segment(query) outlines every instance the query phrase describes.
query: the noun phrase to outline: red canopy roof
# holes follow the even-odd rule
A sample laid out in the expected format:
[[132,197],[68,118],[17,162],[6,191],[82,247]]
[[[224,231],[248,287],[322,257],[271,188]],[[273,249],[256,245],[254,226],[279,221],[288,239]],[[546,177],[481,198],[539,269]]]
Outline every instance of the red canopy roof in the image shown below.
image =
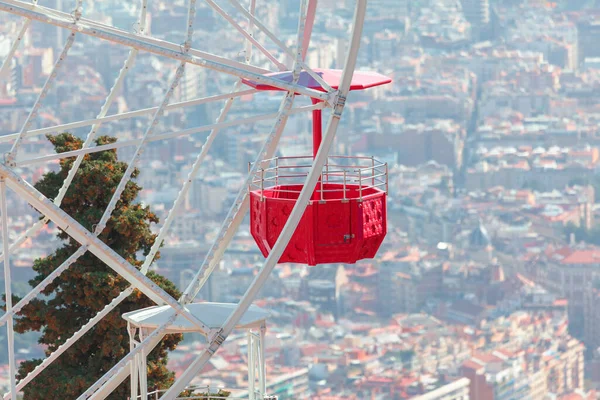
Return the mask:
[[[361,90],[390,83],[392,79],[376,72],[369,72],[355,71],[352,80],[350,90]],[[334,89],[338,89],[343,70],[329,69],[314,69],[315,72],[330,86]],[[298,85],[308,88],[326,92],[317,81],[305,71],[302,71],[299,76]],[[277,79],[287,83],[291,83],[293,78],[293,71],[284,71],[273,73],[264,74],[268,77]],[[244,83],[259,90],[283,90],[266,84],[244,79]]]

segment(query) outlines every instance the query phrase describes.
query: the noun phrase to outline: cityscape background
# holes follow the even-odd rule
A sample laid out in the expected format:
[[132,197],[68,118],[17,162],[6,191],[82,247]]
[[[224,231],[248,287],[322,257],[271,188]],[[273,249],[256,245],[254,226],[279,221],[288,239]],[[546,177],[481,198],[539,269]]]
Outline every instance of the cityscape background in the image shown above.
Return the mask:
[[[350,94],[332,154],[373,156],[389,164],[388,235],[377,257],[351,265],[278,265],[255,304],[271,311],[266,339],[268,392],[285,399],[370,399],[579,400],[596,399],[600,389],[600,225],[600,73],[600,1],[570,0],[370,0],[357,68],[377,71],[393,78],[393,84]],[[265,121],[225,129],[215,143],[153,267],[183,290],[203,259],[273,122]],[[126,48],[88,37],[77,38],[31,130],[96,117],[128,53]],[[0,78],[0,136],[19,132],[67,38],[67,32],[33,21],[5,79]],[[201,133],[149,144],[141,160],[138,182],[144,189],[141,197],[163,221],[207,134]],[[245,224],[199,297],[204,300],[236,303],[245,291],[264,260]],[[354,1],[321,0],[306,64],[314,68],[341,68],[346,54]],[[158,106],[174,70],[175,61],[141,52],[109,114]],[[240,61],[245,57],[243,37],[202,2],[198,2],[193,47]],[[231,336],[196,382],[242,390],[247,384],[245,335]],[[177,43],[183,42],[186,11],[185,1],[150,0],[147,34]],[[174,103],[226,92],[235,78],[189,64],[173,99]],[[33,260],[48,254],[58,245],[53,225],[25,243],[13,258],[14,292],[26,294]],[[257,16],[288,45],[293,45],[299,16],[297,0],[257,2]],[[84,16],[130,31],[136,31],[137,3],[108,0],[84,3]],[[213,124],[222,104],[210,103],[168,111],[157,127],[161,132]],[[281,156],[311,154],[310,115],[292,115],[277,153]],[[267,92],[244,97],[231,111],[230,120],[276,111],[282,94]],[[15,196],[9,198],[10,236],[13,241],[38,219],[38,213]],[[141,137],[151,114],[103,124],[100,133],[126,140]],[[203,345],[199,337],[190,334],[170,357],[170,367],[180,374]],[[21,22],[15,17],[0,13],[0,61],[7,54]],[[43,135],[25,138],[19,158],[32,159],[54,152]],[[35,333],[17,336],[19,360],[44,356]],[[32,182],[59,165],[57,161],[28,163],[20,172]],[[43,0],[43,5],[69,11],[73,0]],[[119,157],[126,162],[133,154],[133,146],[119,149]],[[8,366],[0,366],[0,384],[7,385]],[[258,40],[283,59],[275,46],[259,35]],[[69,131],[84,138],[90,128],[76,128]],[[252,64],[270,67],[255,53]],[[8,152],[10,142],[0,141],[0,153]],[[6,347],[1,345],[0,358],[6,364]]]

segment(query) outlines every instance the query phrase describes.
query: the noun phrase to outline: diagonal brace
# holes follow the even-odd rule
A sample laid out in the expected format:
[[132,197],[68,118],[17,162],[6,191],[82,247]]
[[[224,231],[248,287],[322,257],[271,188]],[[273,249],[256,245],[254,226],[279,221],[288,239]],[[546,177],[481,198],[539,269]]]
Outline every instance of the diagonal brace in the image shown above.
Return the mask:
[[200,328],[204,334],[208,334],[209,328],[199,319],[192,315],[171,296],[108,246],[62,210],[32,186],[17,175],[4,165],[0,165],[0,175],[6,179],[7,186],[17,193],[30,204],[83,246],[88,246],[89,251],[105,263],[112,269],[127,280],[130,284],[143,293],[159,305],[169,305],[179,314]]

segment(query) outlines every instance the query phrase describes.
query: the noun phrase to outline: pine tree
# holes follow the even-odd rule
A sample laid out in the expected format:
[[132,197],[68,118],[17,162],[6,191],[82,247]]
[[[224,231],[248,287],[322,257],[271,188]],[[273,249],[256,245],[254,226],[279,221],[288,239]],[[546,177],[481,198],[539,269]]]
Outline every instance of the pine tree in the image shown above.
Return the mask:
[[[130,284],[91,253],[87,252],[43,291],[44,297],[39,296],[19,313],[15,327],[16,332],[41,331],[40,343],[46,346],[46,355],[53,352],[84,324]],[[47,399],[59,394],[61,399],[75,399],[130,351],[125,321],[120,317],[123,313],[154,305],[152,301],[137,290],[24,388],[24,399]],[[128,165],[118,160],[115,149],[86,155],[61,205],[62,209],[90,231],[95,229]],[[137,258],[148,253],[156,237],[150,230],[151,224],[159,222],[157,216],[136,200],[141,188],[132,179],[127,185],[108,223],[99,238],[130,263],[140,268],[142,262]],[[182,335],[167,335],[148,357],[148,386],[163,389],[172,384],[175,375],[166,369],[167,350],[173,350],[182,339]],[[35,260],[33,268],[38,275],[29,282],[33,288],[46,277],[81,246],[62,231],[58,233],[63,245],[47,257]],[[59,171],[46,173],[34,186],[50,200],[56,196],[73,163],[73,158],[61,159]],[[83,141],[70,134],[47,136],[58,153],[80,149]],[[147,276],[175,298],[180,294],[174,284],[156,273],[149,272]],[[21,363],[17,378],[22,379],[43,360],[30,360]],[[127,380],[108,398],[123,400],[129,395],[129,384]],[[98,137],[96,145],[112,144],[116,139],[109,137]],[[137,168],[131,177],[138,177]]]

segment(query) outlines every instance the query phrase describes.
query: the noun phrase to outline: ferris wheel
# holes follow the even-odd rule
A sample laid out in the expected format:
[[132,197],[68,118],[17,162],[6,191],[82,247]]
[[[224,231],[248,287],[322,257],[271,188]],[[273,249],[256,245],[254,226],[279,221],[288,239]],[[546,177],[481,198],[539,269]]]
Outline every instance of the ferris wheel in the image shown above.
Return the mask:
[[[391,79],[376,73],[354,73],[366,8],[366,0],[357,0],[343,70],[312,69],[305,62],[317,10],[317,0],[301,0],[295,42],[291,48],[256,17],[256,9],[262,6],[255,1],[226,0],[236,13],[228,12],[213,0],[203,0],[245,39],[245,61],[212,54],[192,47],[197,0],[189,0],[183,45],[146,35],[148,0],[141,0],[139,19],[133,33],[87,18],[84,1],[78,0],[71,13],[45,7],[36,1],[0,0],[0,11],[20,16],[21,24],[0,69],[0,79],[5,79],[13,58],[33,21],[56,26],[67,32],[66,42],[20,131],[1,137],[0,142],[11,145],[0,166],[0,212],[2,216],[2,250],[7,308],[0,321],[8,330],[10,390],[3,399],[12,398],[136,289],[154,301],[156,306],[122,315],[129,327],[131,351],[82,394],[79,399],[104,399],[126,379],[131,379],[131,398],[147,399],[146,356],[168,333],[196,332],[206,336],[207,345],[161,398],[172,399],[187,388],[235,328],[246,330],[248,337],[248,399],[263,399],[268,393],[265,371],[264,336],[268,311],[251,304],[278,262],[294,262],[312,265],[327,263],[353,263],[361,259],[374,257],[386,233],[387,165],[371,157],[334,156],[329,154],[349,92],[389,83]],[[180,298],[173,298],[145,276],[215,139],[224,128],[269,119],[272,126],[254,163],[250,165],[244,186],[238,194],[204,260]],[[27,376],[17,382],[14,345],[13,316],[86,252],[91,252],[130,283],[130,287],[113,300]],[[98,238],[136,168],[143,168],[140,157],[148,143],[199,133],[209,133],[141,268],[136,268]],[[46,97],[76,40],[84,35],[98,38],[129,49],[128,56],[96,118],[36,129],[32,128]],[[99,223],[90,231],[60,209],[60,205],[85,155],[101,151],[126,147],[135,149],[127,169]],[[78,251],[15,305],[11,301],[11,256],[29,237],[34,237],[49,220],[82,245]],[[265,258],[263,266],[238,304],[195,302],[196,296],[218,264],[249,211],[251,233]],[[108,114],[127,76],[131,71],[139,52],[147,52],[174,60],[179,63],[158,107],[136,111]],[[175,88],[180,84],[187,63],[237,77],[231,92],[174,103]],[[75,161],[57,197],[49,200],[19,175],[19,168],[60,159],[73,156]],[[20,152],[25,138],[89,126],[89,132],[81,149],[27,159]],[[223,102],[220,114],[214,124],[165,133],[156,132],[158,123],[167,111],[210,102]],[[276,157],[276,151],[289,116],[312,112],[313,130],[313,155]],[[44,218],[11,244],[8,239],[7,190],[11,190],[41,213]],[[138,115],[151,115],[151,121],[140,138],[96,146],[94,140],[101,125],[110,121],[125,120]],[[270,91],[282,98],[277,112],[236,120],[226,119],[236,100],[259,91]],[[258,32],[291,61],[283,62],[256,39]],[[253,51],[271,63],[271,70],[251,64]],[[308,96],[313,105],[293,107],[296,96]],[[321,126],[321,112],[324,108],[332,110],[324,130]]]

